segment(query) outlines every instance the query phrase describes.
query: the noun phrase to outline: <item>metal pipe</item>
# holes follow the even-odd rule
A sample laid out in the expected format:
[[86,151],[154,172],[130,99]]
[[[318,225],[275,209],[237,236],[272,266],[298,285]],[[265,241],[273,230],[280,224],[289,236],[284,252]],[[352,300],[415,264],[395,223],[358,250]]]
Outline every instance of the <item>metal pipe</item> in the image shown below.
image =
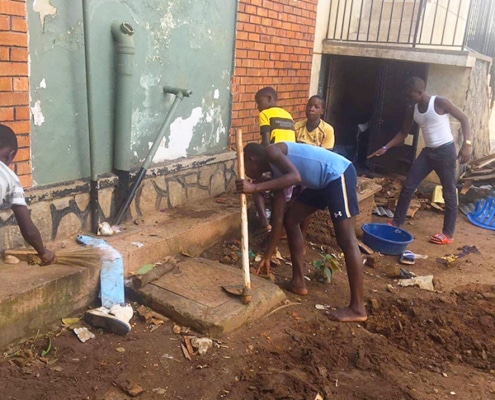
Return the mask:
[[96,234],[99,222],[99,208],[98,192],[99,188],[98,183],[98,178],[96,170],[95,161],[97,146],[95,135],[95,118],[92,85],[92,77],[93,73],[91,63],[91,51],[90,47],[91,43],[90,36],[90,16],[88,4],[89,0],[83,0],[83,20],[85,59],[86,79],[87,103],[89,142],[90,174],[90,201],[91,223],[91,231]]
[[175,99],[166,116],[164,121],[161,126],[152,146],[148,152],[147,156],[140,169],[135,182],[131,190],[120,208],[115,220],[115,224],[120,224],[140,185],[145,176],[146,172],[152,161],[169,124],[174,112],[181,100],[185,97],[189,97],[193,92],[189,90],[171,87],[164,87],[163,90],[166,94],[175,94]]
[[115,64],[116,68],[115,109],[114,128],[114,140],[113,165],[115,174],[118,176],[118,183],[115,193],[115,204],[117,209],[119,209],[129,192],[131,160],[131,149],[132,97],[132,91],[135,49],[133,36],[134,30],[132,26],[125,22],[121,23],[117,21],[113,21],[111,25],[111,31],[114,43],[116,58]]

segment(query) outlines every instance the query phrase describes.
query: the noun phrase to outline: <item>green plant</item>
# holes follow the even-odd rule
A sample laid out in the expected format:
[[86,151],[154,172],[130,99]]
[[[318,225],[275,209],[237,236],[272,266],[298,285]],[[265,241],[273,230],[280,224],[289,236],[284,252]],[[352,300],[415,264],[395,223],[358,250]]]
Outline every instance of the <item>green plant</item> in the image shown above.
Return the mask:
[[339,264],[338,260],[336,256],[332,254],[325,254],[321,255],[322,259],[313,261],[312,264],[315,269],[317,279],[321,282],[326,283],[330,283],[332,276],[339,268]]

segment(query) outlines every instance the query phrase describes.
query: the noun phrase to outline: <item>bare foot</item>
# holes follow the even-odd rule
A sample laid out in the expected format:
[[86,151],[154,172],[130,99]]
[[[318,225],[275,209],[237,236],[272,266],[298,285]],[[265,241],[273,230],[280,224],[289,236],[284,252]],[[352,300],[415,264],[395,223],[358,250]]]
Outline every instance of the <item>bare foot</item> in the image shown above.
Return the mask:
[[284,290],[285,289],[299,295],[304,296],[308,294],[308,291],[306,287],[304,286],[301,287],[301,286],[294,284],[292,281],[284,285]]
[[348,307],[344,308],[340,308],[334,311],[332,310],[326,311],[325,313],[329,319],[340,322],[365,322],[367,319],[367,315],[365,311],[356,312]]

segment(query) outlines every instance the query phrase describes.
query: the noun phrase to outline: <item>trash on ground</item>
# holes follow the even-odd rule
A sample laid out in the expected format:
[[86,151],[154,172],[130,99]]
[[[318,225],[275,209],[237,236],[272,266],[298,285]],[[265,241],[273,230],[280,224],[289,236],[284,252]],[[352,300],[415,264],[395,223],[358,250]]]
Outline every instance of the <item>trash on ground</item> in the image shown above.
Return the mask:
[[62,319],[62,323],[65,327],[69,327],[76,324],[80,322],[81,319],[79,318],[64,318]]
[[330,306],[328,305],[316,304],[315,307],[317,310],[326,310],[330,309]]
[[447,254],[442,257],[438,257],[437,260],[438,262],[447,266],[451,264],[459,258],[461,258],[471,253],[476,254],[481,254],[479,251],[476,246],[469,246],[465,245],[467,246],[460,247],[456,250],[460,250],[460,253],[454,254],[453,253]]
[[400,279],[410,279],[416,277],[417,275],[410,271],[406,269],[400,268],[399,280]]
[[94,339],[96,336],[85,327],[77,327],[79,328],[74,328],[73,331],[76,334],[80,341],[84,343],[85,342],[90,339]]
[[118,378],[113,382],[115,386],[116,386],[126,393],[131,397],[135,397],[139,395],[144,392],[144,389],[135,382],[129,379],[125,378]]
[[130,243],[132,244],[132,245],[137,247],[140,248],[144,246],[144,244],[140,242],[134,241]]
[[143,264],[135,273],[135,275],[141,275],[145,274],[150,271],[155,267],[155,264],[151,263],[146,263],[148,264]]
[[425,276],[419,276],[408,279],[401,279],[397,281],[398,286],[406,287],[411,286],[416,286],[422,289],[430,291],[435,291],[433,283],[433,275],[429,275]]
[[97,235],[102,236],[110,236],[114,234],[114,232],[112,228],[108,222],[103,222],[98,225],[98,230]]
[[194,336],[190,338],[190,342],[193,348],[197,350],[197,351],[200,356],[205,355],[208,351],[213,346],[213,342],[211,339],[203,337],[204,338],[199,338]]

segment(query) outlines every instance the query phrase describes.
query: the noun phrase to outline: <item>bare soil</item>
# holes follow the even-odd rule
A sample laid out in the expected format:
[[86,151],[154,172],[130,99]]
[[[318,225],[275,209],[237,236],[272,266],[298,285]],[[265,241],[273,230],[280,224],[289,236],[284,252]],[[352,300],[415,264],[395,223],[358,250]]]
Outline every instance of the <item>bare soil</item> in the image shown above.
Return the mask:
[[[401,266],[418,275],[434,275],[435,293],[415,287],[398,287],[396,279],[390,277],[399,267],[397,256],[374,256],[374,267],[364,266],[366,299],[369,318],[364,324],[331,322],[317,306],[344,306],[348,299],[348,284],[344,265],[334,275],[330,284],[319,283],[315,277],[312,262],[321,258],[321,254],[340,253],[328,229],[328,221],[321,214],[313,221],[308,233],[309,242],[306,257],[309,295],[302,297],[287,292],[288,303],[263,318],[214,341],[214,346],[203,356],[195,355],[188,361],[181,350],[182,334],[173,333],[173,320],[157,327],[143,321],[137,315],[132,319],[133,330],[125,337],[93,330],[97,337],[82,344],[70,329],[60,328],[45,332],[5,351],[0,366],[1,398],[22,400],[39,399],[100,399],[110,400],[131,398],[122,386],[133,384],[141,399],[337,399],[470,399],[495,399],[495,255],[494,246],[495,232],[475,227],[460,213],[454,245],[441,246],[429,243],[426,236],[440,232],[443,215],[436,210],[420,210],[404,227],[416,237],[408,248],[429,258],[416,261],[415,265]],[[240,268],[238,238],[229,238],[206,251],[202,256]],[[281,285],[291,277],[287,244],[282,240],[279,249],[283,259],[274,269],[276,282]],[[458,254],[462,246],[476,246],[480,254],[470,253],[447,265],[437,259],[447,254]],[[262,242],[253,239],[249,245],[255,254],[261,252]],[[51,342],[51,350],[43,357],[42,352],[48,348],[49,338]],[[375,222],[386,222],[385,218],[373,216]]]

